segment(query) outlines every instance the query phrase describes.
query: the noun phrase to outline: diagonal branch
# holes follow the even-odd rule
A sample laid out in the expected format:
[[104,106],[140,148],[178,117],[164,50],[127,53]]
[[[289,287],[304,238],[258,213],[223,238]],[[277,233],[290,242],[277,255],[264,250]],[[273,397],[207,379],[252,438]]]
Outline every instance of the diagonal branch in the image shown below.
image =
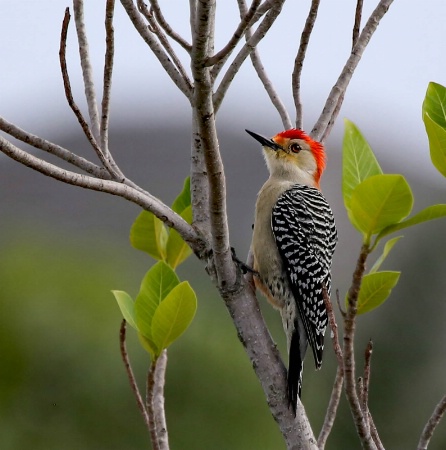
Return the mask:
[[158,23],[167,35],[175,41],[189,53],[191,52],[192,46],[183,38],[179,34],[173,30],[164,17],[164,16],[159,5],[158,0],[149,0],[152,9]]
[[[245,10],[241,16],[241,20],[233,35],[225,46],[217,53],[207,59],[206,64],[208,66],[213,66],[218,63],[220,69],[240,41],[243,35],[250,25],[250,23],[254,16],[262,0],[253,0],[253,1],[248,11]],[[213,72],[214,77],[218,75],[218,72]]]
[[417,450],[427,450],[430,440],[435,430],[443,416],[446,410],[446,394],[437,405],[434,410],[431,416],[426,424],[424,428],[418,444]]
[[21,141],[38,149],[42,150],[59,158],[69,163],[91,175],[95,176],[97,178],[110,180],[111,177],[108,171],[58,145],[30,133],[9,122],[0,116],[0,130]]
[[0,137],[0,151],[18,162],[39,172],[65,183],[88,189],[107,193],[124,198],[140,206],[144,209],[153,213],[167,225],[175,229],[188,244],[196,254],[201,255],[205,250],[206,244],[193,228],[187,222],[158,199],[147,192],[143,192],[135,187],[128,185],[133,183],[127,180],[122,183],[116,181],[99,179],[69,171],[42,160],[20,149],[1,136]]
[[247,41],[234,59],[234,60],[224,75],[223,78],[214,95],[214,107],[217,112],[229,87],[237,73],[247,57],[264,37],[280,13],[285,0],[277,0],[272,8],[268,12],[263,20],[256,30],[251,38]]
[[340,107],[339,100],[344,95],[355,70],[372,36],[376,30],[381,20],[388,10],[394,0],[381,0],[370,16],[359,37],[337,81],[333,87],[328,97],[323,110],[319,118],[311,131],[311,137],[316,140],[321,141],[326,139],[337,117]]
[[[267,93],[273,105],[280,115],[285,130],[293,127],[289,116],[283,103],[279,97],[271,81],[268,76],[262,63],[258,49],[256,46],[250,54],[250,56],[253,66]],[[245,0],[238,0],[239,9],[242,17],[247,15]],[[245,36],[247,41],[253,36],[250,28],[246,28]]]
[[158,38],[160,42],[163,46],[167,53],[171,58],[176,67],[187,84],[192,91],[193,88],[192,83],[187,74],[185,69],[182,64],[169,42],[164,33],[160,29],[156,20],[151,11],[150,12],[143,0],[138,0],[137,2],[139,11],[141,12],[150,25],[152,31]]
[[87,36],[85,26],[83,6],[83,0],[73,0],[74,17],[76,26],[76,30],[78,38],[80,58],[85,90],[85,94],[87,102],[91,125],[92,133],[96,142],[100,142],[100,125],[98,109],[94,84],[93,77],[92,67],[89,56],[89,52]]
[[191,101],[193,93],[190,87],[181,75],[173,63],[172,63],[167,54],[154,37],[153,35],[147,27],[140,13],[131,0],[120,0],[134,26],[144,41],[145,41],[159,61],[166,72],[182,93]]
[[304,28],[301,35],[300,44],[297,55],[295,59],[294,67],[292,75],[292,90],[296,113],[296,128],[302,129],[303,121],[303,117],[301,97],[301,77],[303,64],[311,35],[317,16],[320,0],[312,0],[310,10],[307,17]]

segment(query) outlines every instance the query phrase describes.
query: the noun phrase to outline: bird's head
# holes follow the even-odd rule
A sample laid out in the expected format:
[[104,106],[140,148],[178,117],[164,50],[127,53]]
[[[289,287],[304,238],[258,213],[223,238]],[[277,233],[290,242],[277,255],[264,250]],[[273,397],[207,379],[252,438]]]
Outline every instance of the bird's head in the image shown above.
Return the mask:
[[270,139],[250,131],[246,130],[248,134],[255,138],[263,147],[266,162],[271,175],[294,180],[303,184],[309,184],[319,188],[321,176],[325,168],[326,160],[325,151],[322,144],[313,140],[305,133],[299,129],[290,129],[279,133]]

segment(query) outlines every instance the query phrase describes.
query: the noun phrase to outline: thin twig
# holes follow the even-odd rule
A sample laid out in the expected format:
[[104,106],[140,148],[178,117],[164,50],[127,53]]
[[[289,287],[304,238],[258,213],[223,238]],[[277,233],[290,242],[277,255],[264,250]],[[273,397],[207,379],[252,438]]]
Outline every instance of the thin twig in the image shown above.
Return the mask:
[[[262,0],[253,0],[249,10],[245,11],[241,16],[241,20],[239,24],[227,44],[217,53],[207,59],[206,64],[208,66],[213,66],[218,63],[224,63],[240,41],[243,36],[245,32],[249,27],[251,20],[254,16]],[[214,78],[218,73],[213,73]],[[220,68],[222,67],[222,64],[219,64]]]
[[[267,74],[262,62],[257,47],[250,53],[250,56],[253,66],[267,93],[273,105],[280,115],[285,130],[292,128],[292,123],[284,105]],[[241,17],[246,17],[247,11],[245,0],[238,0],[238,3]],[[252,34],[251,30],[248,26],[245,33],[245,37],[247,41],[251,38]]]
[[385,450],[378,433],[377,429],[370,411],[368,411],[368,419],[370,428],[370,432],[373,440],[377,448],[377,450]]
[[446,410],[446,394],[436,406],[431,416],[425,426],[422,432],[418,445],[417,450],[427,450],[429,443],[435,430],[443,416]]
[[357,0],[356,8],[355,13],[355,19],[352,34],[352,49],[354,48],[358,40],[359,36],[362,17],[363,4],[363,0]]
[[318,448],[321,450],[325,449],[326,442],[331,431],[337,414],[337,411],[342,393],[343,383],[343,356],[341,347],[339,341],[338,332],[338,328],[332,306],[327,290],[324,285],[323,292],[323,296],[331,331],[332,342],[335,354],[337,358],[338,365],[330,399],[322,427],[318,439]]
[[312,138],[318,141],[323,141],[327,138],[332,127],[335,121],[340,108],[339,99],[344,95],[354,72],[366,48],[380,21],[386,13],[394,0],[381,0],[372,13],[362,31],[354,48],[343,69],[337,81],[333,87],[328,97],[322,112],[311,132]]
[[216,112],[218,110],[229,87],[244,61],[266,34],[280,13],[285,0],[276,0],[273,7],[268,12],[250,39],[245,43],[224,75],[223,78],[214,95],[214,106]]
[[156,427],[154,405],[153,399],[155,386],[155,374],[157,362],[157,359],[154,359],[151,364],[148,373],[146,387],[146,408],[148,413],[149,421],[149,428],[152,446],[152,450],[160,450]]
[[96,142],[100,142],[100,124],[99,115],[94,84],[93,73],[92,67],[89,56],[89,52],[87,36],[85,26],[83,0],[73,0],[73,6],[75,23],[79,46],[79,51],[87,104],[90,118],[92,133]]
[[155,15],[157,21],[166,34],[170,37],[175,41],[189,53],[191,52],[192,46],[183,38],[179,34],[173,30],[164,17],[164,16],[159,5],[158,0],[149,0],[152,9]]
[[133,0],[120,0],[135,28],[142,38],[150,48],[155,56],[157,58],[168,75],[183,94],[192,102],[192,91],[190,87],[181,75],[178,70],[172,62],[166,52],[153,36],[153,35],[148,28],[136,6],[134,5]]
[[367,345],[365,352],[365,356],[364,371],[363,379],[364,385],[363,383],[362,402],[362,407],[365,414],[366,426],[369,427],[369,414],[367,414],[369,410],[368,404],[371,369],[371,358],[373,350],[373,343],[371,339],[370,339]]
[[131,387],[136,399],[138,407],[140,411],[146,425],[150,432],[149,420],[149,416],[147,411],[142,397],[138,388],[134,374],[131,366],[126,347],[126,322],[124,318],[121,323],[120,330],[120,349],[121,355]]
[[303,64],[311,35],[317,16],[320,0],[312,0],[310,10],[307,17],[304,28],[301,35],[300,44],[297,55],[295,59],[294,68],[292,75],[292,91],[295,105],[296,115],[296,128],[302,129],[303,123],[303,115],[301,97],[301,91],[300,87],[301,83],[301,76]]
[[376,446],[372,438],[368,429],[356,387],[356,382],[354,352],[354,341],[356,324],[357,304],[358,297],[362,279],[365,269],[365,264],[370,251],[368,244],[363,244],[353,276],[352,283],[347,296],[348,309],[344,321],[344,344],[343,348],[344,364],[345,391],[353,417],[356,429],[364,449],[375,450]]
[[21,141],[35,148],[42,150],[59,158],[69,163],[91,175],[101,179],[111,179],[109,172],[105,169],[96,165],[84,158],[79,156],[60,146],[30,133],[9,122],[0,116],[0,130]]
[[113,18],[114,14],[115,0],[107,0],[106,3],[105,22],[106,38],[106,48],[104,64],[103,81],[103,93],[101,106],[102,110],[100,128],[100,137],[101,149],[105,156],[109,155],[108,138],[108,133],[110,110],[110,102],[112,79],[114,56],[114,37]]
[[192,83],[185,69],[180,60],[171,46],[168,40],[165,35],[159,27],[157,22],[152,12],[148,9],[143,0],[137,0],[138,9],[143,15],[150,24],[150,29],[158,38],[160,42],[170,57],[181,75],[191,90],[193,89]]
[[18,162],[39,172],[65,183],[88,189],[107,193],[124,198],[140,206],[144,209],[152,212],[167,225],[174,228],[188,244],[197,255],[201,255],[205,250],[207,246],[204,240],[197,233],[192,226],[158,199],[146,192],[144,192],[126,184],[128,180],[126,180],[122,183],[116,181],[99,179],[69,171],[42,160],[20,149],[4,138],[0,135],[0,151]]
[[121,180],[125,177],[116,165],[110,162],[104,154],[98,144],[98,142],[94,136],[92,131],[74,100],[72,93],[71,85],[68,72],[66,60],[66,51],[67,33],[70,20],[69,8],[66,8],[62,26],[60,43],[59,56],[61,70],[66,98],[69,105],[78,120],[85,135],[89,141],[103,165],[114,179]]

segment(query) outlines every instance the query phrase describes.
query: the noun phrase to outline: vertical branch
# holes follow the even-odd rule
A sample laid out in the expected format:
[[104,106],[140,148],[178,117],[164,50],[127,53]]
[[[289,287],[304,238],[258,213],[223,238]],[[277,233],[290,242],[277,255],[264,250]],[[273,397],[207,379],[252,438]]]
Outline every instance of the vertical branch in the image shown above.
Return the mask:
[[155,419],[154,400],[155,378],[155,374],[157,362],[157,358],[152,361],[149,369],[147,378],[146,389],[146,408],[148,413],[149,423],[149,428],[152,446],[152,450],[161,450],[158,439],[156,423]]
[[221,158],[216,130],[214,105],[212,97],[213,83],[209,68],[205,67],[205,63],[213,46],[215,5],[215,0],[202,0],[197,3],[195,26],[193,32],[192,63],[192,71],[195,84],[193,103],[197,134],[200,140],[206,166],[209,188],[209,198],[210,220],[212,231],[212,247],[219,287],[231,288],[236,279],[236,274],[230,247],[226,205],[226,185],[223,164]]
[[78,38],[80,58],[85,90],[85,94],[87,102],[92,132],[96,142],[100,143],[100,131],[99,116],[94,85],[92,68],[89,56],[89,52],[87,36],[85,26],[83,6],[83,0],[73,0],[73,8],[77,34]]
[[357,3],[355,13],[355,18],[352,35],[352,47],[353,49],[358,40],[359,36],[361,23],[363,6],[363,0],[357,0]]
[[104,65],[103,82],[102,111],[100,129],[100,147],[105,156],[109,155],[108,140],[108,132],[110,108],[110,98],[112,82],[112,77],[114,57],[114,37],[113,18],[114,14],[115,0],[107,0],[106,5],[105,21],[106,37],[106,49]]
[[295,105],[296,115],[296,128],[302,128],[303,122],[303,115],[301,97],[301,88],[300,90],[302,68],[310,38],[317,16],[320,0],[312,0],[311,6],[305,24],[301,37],[299,49],[295,59],[294,68],[292,75],[292,91]]

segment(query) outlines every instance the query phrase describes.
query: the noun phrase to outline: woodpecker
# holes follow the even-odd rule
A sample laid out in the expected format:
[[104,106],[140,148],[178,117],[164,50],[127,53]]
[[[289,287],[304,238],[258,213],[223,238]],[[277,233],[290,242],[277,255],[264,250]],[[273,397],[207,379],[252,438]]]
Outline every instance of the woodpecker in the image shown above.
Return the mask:
[[282,132],[269,139],[246,129],[246,131],[262,145],[265,159],[270,175],[258,194],[256,205],[252,244],[254,277],[255,284],[274,307],[280,310],[287,341],[289,360],[287,380],[288,400],[295,414],[297,402],[297,396],[301,397],[303,362],[309,342],[313,353],[316,369],[321,368],[327,318],[323,290],[330,295],[331,283],[331,263],[337,240],[337,233],[332,210],[320,190],[320,180],[325,167],[326,156],[323,145],[313,140],[299,129],[291,129]]

